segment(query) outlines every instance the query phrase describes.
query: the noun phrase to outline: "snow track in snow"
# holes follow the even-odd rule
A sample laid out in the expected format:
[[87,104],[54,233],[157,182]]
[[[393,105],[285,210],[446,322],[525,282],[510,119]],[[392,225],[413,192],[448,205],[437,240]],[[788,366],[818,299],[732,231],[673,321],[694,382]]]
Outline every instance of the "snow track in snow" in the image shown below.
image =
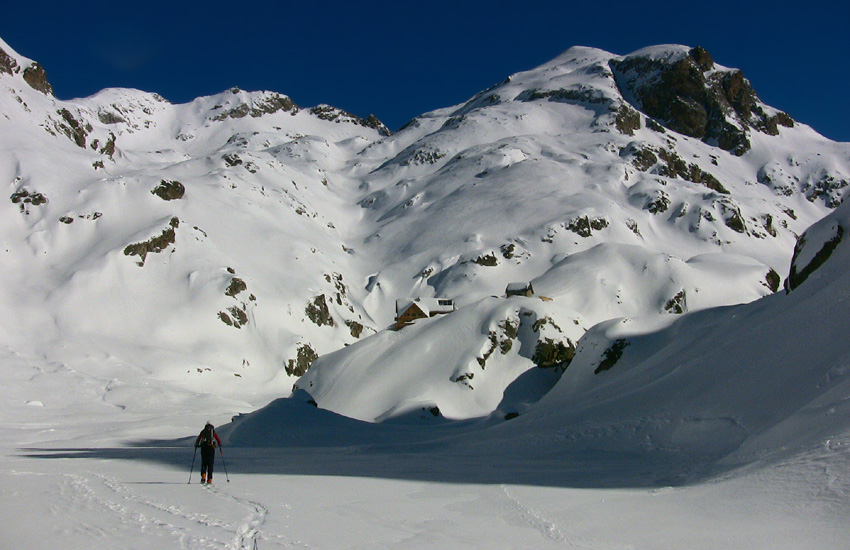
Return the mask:
[[[108,539],[115,535],[98,526],[105,524],[121,525],[125,529],[136,531],[139,536],[148,541],[158,540],[159,544],[184,549],[208,549],[251,550],[262,548],[293,548],[282,536],[262,533],[268,510],[263,504],[239,497],[209,486],[201,498],[193,494],[181,504],[168,502],[166,493],[173,493],[173,487],[160,497],[152,493],[163,492],[156,487],[170,486],[174,483],[138,482],[139,487],[148,487],[150,491],[132,488],[130,483],[120,481],[115,477],[97,474],[89,476],[74,474],[61,474],[60,497],[50,508],[54,516],[87,510],[98,516],[112,516],[113,521],[91,524],[87,522],[79,524],[76,531],[91,539]],[[152,547],[159,547],[155,542]]]

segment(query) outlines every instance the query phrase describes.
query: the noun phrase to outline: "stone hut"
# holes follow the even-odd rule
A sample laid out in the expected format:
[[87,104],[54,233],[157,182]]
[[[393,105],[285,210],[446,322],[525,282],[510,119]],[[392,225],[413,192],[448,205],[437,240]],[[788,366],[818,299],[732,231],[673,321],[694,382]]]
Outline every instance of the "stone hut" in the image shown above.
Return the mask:
[[437,315],[451,313],[456,309],[454,301],[450,299],[426,298],[417,298],[415,299],[397,300],[396,305],[396,328],[399,329],[411,323],[416,319],[433,317]]
[[515,282],[509,284],[506,289],[506,297],[515,296],[522,296],[529,297],[534,296],[534,290],[530,282]]

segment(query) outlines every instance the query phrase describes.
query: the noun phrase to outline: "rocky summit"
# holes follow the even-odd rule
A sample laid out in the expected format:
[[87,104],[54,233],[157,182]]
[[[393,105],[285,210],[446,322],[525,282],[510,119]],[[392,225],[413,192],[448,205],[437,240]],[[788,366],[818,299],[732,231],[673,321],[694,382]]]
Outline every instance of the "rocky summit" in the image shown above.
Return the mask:
[[[513,75],[461,104],[420,115],[393,134],[373,115],[362,117],[325,105],[304,109],[282,93],[231,90],[176,106],[155,93],[109,88],[91,97],[66,101],[55,98],[43,68],[0,40],[0,175],[8,194],[0,224],[4,346],[71,365],[104,358],[152,378],[236,397],[262,390],[286,396],[294,383],[341,409],[369,420],[400,414],[405,402],[422,402],[456,418],[486,414],[497,407],[508,384],[533,368],[566,368],[584,331],[611,318],[674,314],[754,300],[785,285],[798,234],[839,206],[850,182],[850,145],[831,141],[761,101],[741,71],[719,66],[702,47],[656,46],[623,56],[576,46],[543,66]],[[402,397],[397,388],[375,385],[374,408],[356,410],[329,388],[347,365],[352,387],[381,379],[374,366],[389,354],[397,367],[436,373],[421,394]],[[450,299],[457,310],[444,317],[453,328],[438,335],[465,334],[464,345],[438,348],[422,323],[395,330],[397,300]],[[504,298],[507,285],[529,282],[535,296]]]

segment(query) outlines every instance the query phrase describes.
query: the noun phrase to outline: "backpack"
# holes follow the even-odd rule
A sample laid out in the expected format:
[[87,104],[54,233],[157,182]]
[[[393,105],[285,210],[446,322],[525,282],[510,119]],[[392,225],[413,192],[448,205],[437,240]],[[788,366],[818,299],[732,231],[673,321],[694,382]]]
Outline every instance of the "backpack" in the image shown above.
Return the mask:
[[215,447],[215,442],[213,434],[213,425],[206,425],[201,434],[200,444],[203,446]]

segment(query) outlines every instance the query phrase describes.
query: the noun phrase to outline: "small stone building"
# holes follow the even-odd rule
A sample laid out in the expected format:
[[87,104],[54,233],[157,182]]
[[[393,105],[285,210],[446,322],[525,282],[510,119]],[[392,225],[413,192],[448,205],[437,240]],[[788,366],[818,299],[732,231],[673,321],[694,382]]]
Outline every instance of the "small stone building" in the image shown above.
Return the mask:
[[432,317],[437,315],[450,313],[456,310],[454,301],[450,299],[424,298],[417,298],[415,299],[397,300],[396,305],[396,328],[399,329],[411,323],[416,319]]
[[534,291],[531,282],[515,282],[509,284],[506,289],[506,297],[515,296],[522,296],[529,297],[534,296]]

